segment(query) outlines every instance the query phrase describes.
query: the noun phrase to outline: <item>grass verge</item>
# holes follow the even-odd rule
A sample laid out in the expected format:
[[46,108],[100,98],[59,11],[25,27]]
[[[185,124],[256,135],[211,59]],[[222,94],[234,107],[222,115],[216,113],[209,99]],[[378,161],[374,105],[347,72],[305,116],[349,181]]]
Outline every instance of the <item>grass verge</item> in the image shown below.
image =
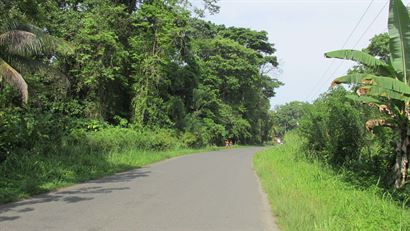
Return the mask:
[[81,145],[76,147],[70,147],[69,153],[63,153],[48,155],[27,155],[11,156],[4,162],[0,163],[0,204],[20,200],[38,194],[54,190],[74,184],[79,183],[109,175],[118,172],[129,170],[166,159],[183,155],[219,149],[214,147],[199,149],[179,149],[159,152],[155,151],[144,151],[132,149],[117,151],[112,151],[107,153],[91,151]]
[[278,224],[282,230],[300,231],[319,230],[329,231],[346,230],[410,230],[410,210],[392,200],[387,193],[383,194],[376,186],[363,190],[356,187],[342,180],[342,176],[336,174],[320,164],[307,161],[302,158],[301,138],[291,132],[285,139],[285,144],[262,151],[254,156],[254,166],[262,184],[263,189],[267,193]]

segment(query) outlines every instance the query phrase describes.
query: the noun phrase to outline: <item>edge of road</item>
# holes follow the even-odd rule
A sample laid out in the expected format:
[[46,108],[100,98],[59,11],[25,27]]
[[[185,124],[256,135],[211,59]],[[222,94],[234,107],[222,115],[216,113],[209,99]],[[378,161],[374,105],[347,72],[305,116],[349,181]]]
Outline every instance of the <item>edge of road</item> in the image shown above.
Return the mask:
[[[261,195],[263,206],[263,214],[265,218],[266,219],[263,219],[265,222],[266,227],[270,227],[264,231],[278,231],[280,230],[277,223],[276,222],[275,216],[272,209],[272,206],[268,198],[267,194],[263,189],[260,179],[255,170],[254,165],[252,160],[252,169],[255,176],[256,177],[260,195]],[[255,155],[259,152],[257,152],[253,155]]]

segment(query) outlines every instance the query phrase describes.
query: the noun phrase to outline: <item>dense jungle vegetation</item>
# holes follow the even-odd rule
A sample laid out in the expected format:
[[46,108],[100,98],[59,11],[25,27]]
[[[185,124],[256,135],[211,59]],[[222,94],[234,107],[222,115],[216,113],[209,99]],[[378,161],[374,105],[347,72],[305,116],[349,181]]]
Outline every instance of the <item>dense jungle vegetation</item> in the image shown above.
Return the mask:
[[[180,137],[188,146],[218,145],[228,138],[241,143],[261,143],[269,138],[269,99],[280,82],[270,77],[268,72],[278,65],[273,44],[269,43],[267,33],[243,28],[229,28],[201,20],[190,12],[201,10],[192,10],[187,1],[113,1],[105,0],[63,1],[0,1],[1,17],[1,71],[2,77],[0,102],[1,110],[1,129],[0,156],[2,160],[17,152],[42,152],[41,147],[50,148],[51,143],[59,147],[67,136],[78,140],[86,132],[122,127],[138,130],[166,131]],[[205,1],[206,9],[213,11],[218,10],[212,1]]]
[[[249,144],[260,144],[270,139],[270,108],[269,99],[275,95],[275,89],[282,84],[269,73],[278,66],[274,45],[270,43],[266,32],[214,24],[201,19],[204,13],[218,13],[218,7],[215,0],[205,0],[200,7],[195,7],[185,0],[45,0],[14,1],[0,0],[0,89],[0,155],[1,189],[11,187],[11,193],[5,193],[3,200],[9,200],[8,196],[15,191],[41,191],[33,178],[24,180],[29,186],[21,182],[24,174],[31,172],[51,178],[64,178],[66,174],[77,174],[75,168],[65,173],[55,172],[47,161],[58,158],[69,158],[74,166],[76,157],[80,163],[85,159],[78,156],[108,153],[113,150],[135,149],[164,151],[179,148],[194,148],[223,144],[225,139],[231,139],[234,143]],[[93,168],[95,164],[91,161],[87,166]]]

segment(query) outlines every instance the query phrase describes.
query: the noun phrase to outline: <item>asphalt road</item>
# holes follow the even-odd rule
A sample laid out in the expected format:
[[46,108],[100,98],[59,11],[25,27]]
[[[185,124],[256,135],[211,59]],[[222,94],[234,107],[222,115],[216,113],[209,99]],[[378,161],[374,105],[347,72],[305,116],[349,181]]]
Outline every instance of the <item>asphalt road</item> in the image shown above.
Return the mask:
[[141,231],[272,231],[277,230],[266,199],[260,188],[259,182],[252,168],[252,155],[261,148],[243,148],[223,151],[212,152],[181,157],[165,161],[146,167],[70,187],[51,193],[38,196],[31,199],[0,206],[0,231],[43,231],[47,230],[70,231],[90,231],[105,230],[120,231],[124,230]]

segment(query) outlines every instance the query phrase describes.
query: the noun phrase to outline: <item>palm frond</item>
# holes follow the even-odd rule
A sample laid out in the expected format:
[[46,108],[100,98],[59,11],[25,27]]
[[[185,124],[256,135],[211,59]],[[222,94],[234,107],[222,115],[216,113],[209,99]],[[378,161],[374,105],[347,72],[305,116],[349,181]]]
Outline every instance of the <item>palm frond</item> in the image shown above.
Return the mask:
[[0,34],[0,46],[4,47],[4,50],[9,53],[22,56],[27,55],[32,55],[41,53],[43,50],[43,46],[42,41],[38,39],[36,35],[30,32],[25,31],[13,30]]
[[50,35],[44,30],[29,24],[8,23],[1,29],[0,38],[0,46],[4,48],[8,52],[16,55],[27,56],[41,54],[52,54],[53,52],[57,52],[63,54],[72,54],[74,50],[73,46],[64,40]]
[[6,62],[2,59],[0,57],[0,76],[9,84],[18,91],[19,91],[21,95],[21,99],[23,104],[26,104],[28,100],[28,85],[19,72],[18,72]]
[[10,65],[23,75],[27,73],[32,73],[34,72],[39,73],[50,81],[59,85],[63,89],[68,89],[70,85],[69,77],[67,76],[59,70],[53,66],[43,62],[39,60],[29,58],[20,56],[14,56],[10,55],[2,58]]

